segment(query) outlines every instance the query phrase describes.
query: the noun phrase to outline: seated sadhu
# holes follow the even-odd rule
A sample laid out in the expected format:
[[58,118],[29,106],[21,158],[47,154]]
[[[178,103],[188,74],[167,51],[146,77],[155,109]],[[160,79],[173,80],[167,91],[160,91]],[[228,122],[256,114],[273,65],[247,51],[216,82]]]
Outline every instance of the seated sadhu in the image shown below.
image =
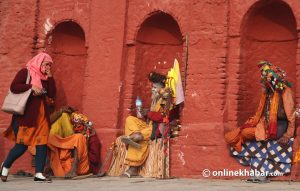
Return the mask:
[[72,178],[78,175],[85,175],[91,173],[95,174],[99,171],[100,161],[100,143],[95,131],[92,127],[92,124],[85,115],[75,112],[70,107],[65,107],[55,112],[51,115],[51,119],[52,124],[48,141],[48,147],[50,150],[50,166],[55,176],[60,177]]
[[130,177],[138,175],[138,168],[144,163],[148,156],[149,151],[148,146],[151,135],[155,136],[155,131],[153,134],[152,131],[155,126],[156,128],[162,132],[166,132],[160,128],[164,123],[167,118],[171,120],[171,116],[175,116],[172,113],[172,108],[170,100],[171,94],[165,86],[166,76],[155,72],[151,72],[148,77],[152,85],[152,101],[150,110],[143,109],[141,110],[137,109],[137,117],[131,116],[127,117],[125,124],[125,135],[121,137],[121,141],[127,146],[127,154],[125,159],[125,163],[130,167],[124,174],[124,176]]
[[294,135],[295,129],[295,107],[293,94],[291,88],[291,84],[286,79],[286,74],[283,70],[267,61],[262,61],[258,63],[261,73],[261,84],[263,85],[264,89],[261,96],[258,108],[254,116],[249,118],[241,127],[233,130],[225,134],[225,139],[228,144],[234,148],[237,152],[241,152],[243,142],[250,141],[257,140],[255,141],[277,140],[278,143],[285,146]]

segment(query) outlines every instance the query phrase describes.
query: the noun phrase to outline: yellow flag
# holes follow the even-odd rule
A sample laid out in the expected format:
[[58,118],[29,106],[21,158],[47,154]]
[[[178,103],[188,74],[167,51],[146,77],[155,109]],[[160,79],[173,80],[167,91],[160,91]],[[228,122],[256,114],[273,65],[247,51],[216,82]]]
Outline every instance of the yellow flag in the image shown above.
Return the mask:
[[176,100],[175,103],[177,105],[183,102],[184,102],[184,95],[182,83],[181,78],[179,63],[177,59],[175,59],[174,62],[173,68],[171,68],[168,72],[167,76],[166,87],[171,88],[173,92],[173,96],[175,99]]

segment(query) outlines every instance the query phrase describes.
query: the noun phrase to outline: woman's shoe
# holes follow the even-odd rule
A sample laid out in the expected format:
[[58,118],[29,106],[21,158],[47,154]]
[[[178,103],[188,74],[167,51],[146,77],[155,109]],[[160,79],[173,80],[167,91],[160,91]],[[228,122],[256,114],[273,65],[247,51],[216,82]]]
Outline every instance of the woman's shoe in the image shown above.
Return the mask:
[[6,182],[7,181],[7,177],[9,176],[4,176],[3,177],[2,172],[4,165],[3,167],[4,162],[3,164],[2,162],[0,170],[0,174],[2,182]]
[[42,179],[37,177],[34,177],[34,181],[38,183],[52,183],[52,180],[49,178]]

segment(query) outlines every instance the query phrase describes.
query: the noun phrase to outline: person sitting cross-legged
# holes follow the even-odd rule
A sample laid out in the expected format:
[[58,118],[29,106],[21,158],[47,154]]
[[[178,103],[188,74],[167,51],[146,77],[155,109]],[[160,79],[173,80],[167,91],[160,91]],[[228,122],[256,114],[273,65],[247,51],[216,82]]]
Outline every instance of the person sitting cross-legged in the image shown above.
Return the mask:
[[233,130],[225,134],[225,139],[231,148],[232,155],[243,165],[249,165],[252,170],[256,170],[263,173],[265,175],[253,176],[248,182],[268,182],[267,177],[269,172],[280,174],[290,173],[291,165],[292,147],[295,130],[295,106],[293,93],[291,87],[291,83],[286,80],[286,73],[280,68],[267,61],[262,61],[258,64],[261,74],[261,82],[263,89],[258,108],[254,116],[249,118],[241,127],[233,129]]
[[129,166],[129,169],[122,176],[131,177],[138,176],[138,168],[143,165],[149,154],[149,142],[153,133],[154,127],[163,125],[167,115],[165,113],[169,113],[172,103],[166,104],[162,92],[167,92],[165,86],[166,76],[155,72],[151,72],[148,77],[150,82],[152,83],[152,97],[151,95],[152,102],[150,110],[144,109],[139,110],[137,107],[137,117],[133,116],[127,116],[125,124],[125,135],[121,136],[121,141],[126,145],[127,149],[127,154],[125,160],[125,164]]

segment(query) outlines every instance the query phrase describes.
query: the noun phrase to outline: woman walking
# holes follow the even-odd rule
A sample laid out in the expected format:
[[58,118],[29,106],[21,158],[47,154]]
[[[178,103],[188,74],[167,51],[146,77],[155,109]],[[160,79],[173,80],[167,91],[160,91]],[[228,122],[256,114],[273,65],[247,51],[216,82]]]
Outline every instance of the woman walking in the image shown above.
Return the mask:
[[[47,106],[48,102],[53,102],[56,93],[55,82],[52,76],[51,67],[53,62],[51,57],[45,53],[39,53],[28,62],[25,68],[21,69],[16,75],[10,86],[11,91],[16,94],[24,92],[32,88],[32,92],[27,102],[24,114],[22,115],[13,115],[10,127],[4,132],[4,136],[16,142],[15,146],[10,151],[5,161],[1,165],[0,171],[1,173],[1,181],[6,182],[9,171],[14,161],[24,154],[29,145],[36,148],[36,163],[34,181],[41,182],[50,182],[51,180],[46,178],[43,174],[47,152],[47,143],[49,132],[49,112]],[[28,84],[26,84],[27,74],[30,74],[30,80]]]

